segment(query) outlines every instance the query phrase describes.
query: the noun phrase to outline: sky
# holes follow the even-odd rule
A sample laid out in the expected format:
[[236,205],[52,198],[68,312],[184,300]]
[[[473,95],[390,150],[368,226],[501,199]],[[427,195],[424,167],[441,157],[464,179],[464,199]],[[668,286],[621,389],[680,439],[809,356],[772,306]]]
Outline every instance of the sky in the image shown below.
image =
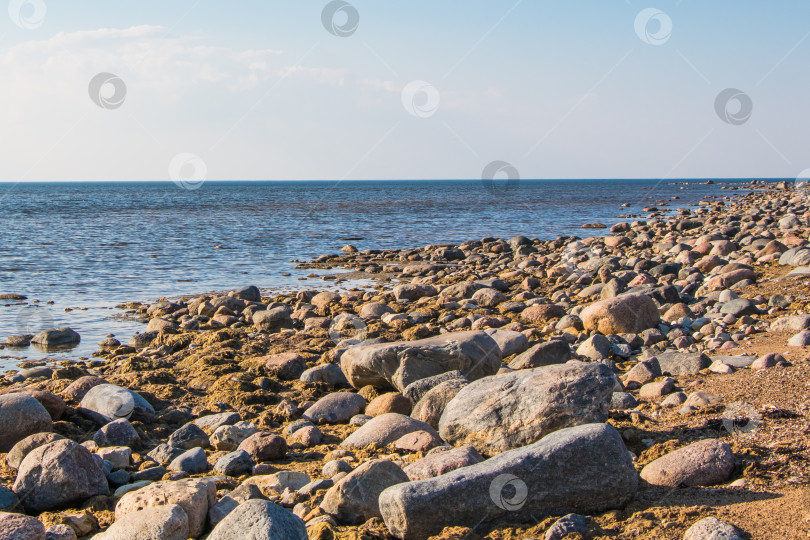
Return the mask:
[[486,175],[544,179],[591,178],[794,178],[809,175],[810,157],[804,140],[810,117],[807,101],[810,73],[810,2],[735,0],[614,0],[430,1],[312,0],[217,2],[210,0],[72,0],[11,0],[6,17],[0,11],[0,103],[4,113],[0,129],[1,181],[106,181],[173,180],[193,189],[204,180],[476,179]]

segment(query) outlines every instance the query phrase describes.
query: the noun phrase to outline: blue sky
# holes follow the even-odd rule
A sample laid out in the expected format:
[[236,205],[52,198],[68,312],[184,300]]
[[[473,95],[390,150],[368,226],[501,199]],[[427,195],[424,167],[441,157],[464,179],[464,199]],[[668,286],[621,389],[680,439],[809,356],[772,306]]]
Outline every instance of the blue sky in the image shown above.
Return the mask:
[[[797,177],[810,167],[803,136],[810,119],[806,95],[810,76],[810,3],[801,2],[608,0],[495,2],[353,1],[334,21],[341,27],[347,9],[360,16],[356,30],[345,38],[332,35],[322,24],[323,1],[246,1],[230,4],[208,0],[160,2],[14,0],[0,23],[0,101],[4,105],[2,181],[225,179],[400,179],[479,178],[487,163],[500,159],[513,165],[523,178],[630,178]],[[751,115],[735,125],[721,119],[714,101],[726,88],[739,89],[752,103]],[[100,72],[117,76],[127,88],[119,101],[109,84],[95,101],[114,100],[115,108],[100,107],[89,95],[88,84]],[[740,103],[733,100],[723,110],[734,116]],[[671,32],[662,33],[661,21],[671,22]],[[648,21],[636,32],[636,18]],[[655,18],[642,17],[652,7]]]

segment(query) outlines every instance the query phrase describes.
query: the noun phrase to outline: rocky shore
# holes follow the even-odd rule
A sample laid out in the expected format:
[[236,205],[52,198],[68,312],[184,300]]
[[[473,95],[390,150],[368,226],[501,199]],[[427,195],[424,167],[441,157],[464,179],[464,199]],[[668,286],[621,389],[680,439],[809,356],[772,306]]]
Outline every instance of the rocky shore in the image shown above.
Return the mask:
[[[810,531],[810,361],[810,194],[791,186],[757,184],[667,216],[655,209],[587,238],[494,238],[400,250],[359,250],[352,246],[301,265],[310,269],[343,269],[375,279],[374,289],[339,293],[310,290],[270,298],[252,286],[224,294],[125,306],[148,322],[126,345],[110,335],[91,360],[28,367],[0,379],[0,522],[0,540],[135,539],[468,539],[659,538],[684,540],[806,537]],[[64,327],[32,336],[4,336],[9,344],[76,341],[81,337]]]

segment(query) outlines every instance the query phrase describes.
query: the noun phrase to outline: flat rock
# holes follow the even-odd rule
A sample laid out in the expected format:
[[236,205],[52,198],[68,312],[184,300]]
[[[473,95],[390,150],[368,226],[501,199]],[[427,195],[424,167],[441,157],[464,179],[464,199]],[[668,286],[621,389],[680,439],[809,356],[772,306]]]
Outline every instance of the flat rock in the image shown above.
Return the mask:
[[130,513],[116,520],[105,532],[92,538],[99,540],[186,540],[189,536],[189,520],[185,511],[179,504],[168,504],[170,505],[150,507]]
[[669,487],[688,486],[706,486],[723,482],[728,479],[734,466],[734,456],[728,444],[715,439],[707,439],[694,443],[658,458],[645,466],[641,472],[641,477],[650,484]]
[[188,518],[188,535],[197,538],[204,532],[206,519],[209,508],[216,503],[216,486],[214,481],[210,479],[184,479],[175,481],[162,481],[153,483],[134,491],[126,493],[117,503],[115,509],[115,517],[117,521],[130,514],[149,508],[173,505],[179,505],[185,512]]
[[0,452],[9,452],[15,444],[32,434],[42,432],[51,432],[53,423],[51,416],[41,403],[31,396],[24,393],[12,393],[10,394],[0,395]]
[[250,499],[239,505],[217,524],[207,538],[207,540],[308,540],[306,525],[300,518],[289,511],[269,501],[258,499]]
[[492,455],[533,443],[554,430],[581,424],[606,421],[616,380],[611,370],[602,363],[585,363],[576,361],[487,377],[465,387],[447,404],[439,424],[439,432],[444,440],[454,445],[471,444],[484,455]]
[[673,376],[690,375],[698,373],[701,370],[707,368],[711,364],[711,360],[707,355],[700,353],[684,353],[672,351],[655,354],[662,374],[669,374]]
[[[384,490],[379,498],[380,510],[387,528],[395,537],[406,540],[426,538],[439,533],[446,527],[487,523],[508,516],[511,521],[533,523],[542,516],[575,513],[591,514],[622,507],[633,498],[638,486],[638,476],[618,430],[605,424],[587,424],[556,431],[533,444],[503,453],[486,461],[428,479],[395,485]],[[447,501],[463,501],[463,504],[447,504]]]
[[315,423],[325,423],[334,424],[347,423],[353,416],[362,412],[366,405],[366,401],[364,397],[358,394],[347,392],[335,392],[327,395],[317,401],[304,412],[303,417]]
[[402,436],[415,431],[425,431],[439,437],[438,433],[429,425],[413,418],[396,413],[387,413],[371,419],[343,441],[340,446],[351,448],[363,448],[371,444],[376,444],[383,447],[394,442]]
[[734,368],[742,368],[749,367],[756,359],[756,357],[747,355],[725,356],[713,356],[709,359],[713,362],[720,362]]
[[29,452],[20,464],[13,490],[19,498],[28,512],[38,512],[56,509],[74,503],[78,503],[97,495],[108,495],[109,489],[106,478],[100,462],[85,447],[67,439],[61,439],[36,448]]
[[383,343],[353,347],[344,352],[340,360],[342,370],[350,384],[356,388],[370,385],[380,388],[394,388],[402,392],[413,381],[459,369],[468,379],[472,380],[496,373],[501,364],[501,350],[496,341],[484,331],[450,332],[449,333],[420,340]]
[[360,524],[372,518],[381,518],[380,509],[378,500],[381,492],[390,486],[409,481],[408,476],[395,464],[386,460],[371,460],[362,464],[327,491],[320,505],[321,510],[335,517],[340,523],[353,524]]

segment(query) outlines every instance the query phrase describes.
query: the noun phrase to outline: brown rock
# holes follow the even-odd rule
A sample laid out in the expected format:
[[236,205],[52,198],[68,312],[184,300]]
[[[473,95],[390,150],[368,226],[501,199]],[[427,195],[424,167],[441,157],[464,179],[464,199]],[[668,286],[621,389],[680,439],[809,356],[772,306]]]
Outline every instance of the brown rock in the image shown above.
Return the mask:
[[412,482],[441,475],[459,468],[482,462],[484,459],[473,446],[467,445],[454,448],[448,447],[444,450],[443,446],[433,450],[425,457],[412,463],[404,468],[404,471]]
[[83,399],[89,390],[98,385],[108,383],[105,379],[95,376],[84,376],[77,379],[72,383],[62,392],[65,397],[71,400],[79,402]]
[[655,460],[644,467],[641,473],[641,477],[650,484],[669,487],[685,486],[702,486],[711,485],[726,481],[731,473],[734,466],[734,456],[728,444],[715,439],[708,439],[697,442],[668,454]]
[[365,414],[374,417],[387,413],[397,413],[407,415],[411,413],[412,405],[409,399],[399,393],[386,393],[375,398],[367,405]]
[[442,444],[442,440],[433,433],[421,430],[402,435],[395,443],[396,450],[411,452],[425,452]]
[[247,438],[240,443],[237,449],[246,451],[255,462],[271,461],[283,458],[286,454],[287,448],[287,442],[283,437],[269,432],[257,432]]
[[580,314],[585,330],[596,330],[603,334],[638,333],[646,329],[656,326],[660,321],[660,316],[655,303],[650,297],[642,294],[627,294],[596,302],[585,308]]
[[565,309],[559,305],[553,304],[534,304],[521,312],[520,319],[525,322],[534,323],[540,323],[562,317],[566,314]]
[[287,352],[269,356],[265,358],[265,366],[269,376],[285,380],[294,380],[299,378],[302,373],[306,370],[306,363],[303,357],[294,352]]
[[21,392],[32,396],[43,405],[43,407],[47,410],[53,421],[59,421],[65,410],[66,406],[65,402],[60,397],[48,392],[36,389],[24,389]]

